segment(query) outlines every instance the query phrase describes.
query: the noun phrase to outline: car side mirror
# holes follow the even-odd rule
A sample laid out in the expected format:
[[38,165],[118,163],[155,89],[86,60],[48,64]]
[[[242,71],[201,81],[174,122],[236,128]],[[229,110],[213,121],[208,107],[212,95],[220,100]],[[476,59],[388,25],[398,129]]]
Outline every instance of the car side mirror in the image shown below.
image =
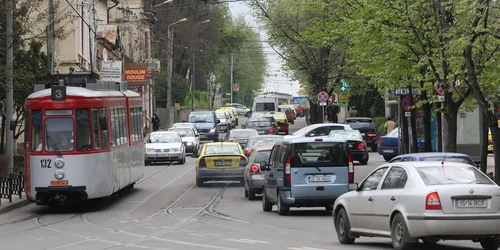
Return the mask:
[[359,191],[358,183],[349,183],[349,187],[348,185],[349,191]]
[[260,169],[264,171],[270,170],[269,169],[269,165],[268,167],[267,162],[263,161],[261,162],[260,163]]
[[220,122],[219,118],[217,121],[216,119],[216,124],[219,124]]

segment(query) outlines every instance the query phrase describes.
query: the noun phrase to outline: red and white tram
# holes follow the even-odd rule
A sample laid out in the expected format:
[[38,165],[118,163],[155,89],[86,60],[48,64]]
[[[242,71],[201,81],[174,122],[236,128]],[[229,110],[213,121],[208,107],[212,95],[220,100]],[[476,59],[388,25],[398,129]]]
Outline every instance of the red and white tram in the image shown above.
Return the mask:
[[109,196],[125,188],[131,188],[144,174],[144,147],[142,131],[142,100],[138,93],[127,90],[118,90],[110,84],[93,84],[94,89],[86,87],[55,86],[32,93],[25,101],[26,114],[25,133],[26,146],[25,161],[25,188],[28,199],[40,205],[61,205]]

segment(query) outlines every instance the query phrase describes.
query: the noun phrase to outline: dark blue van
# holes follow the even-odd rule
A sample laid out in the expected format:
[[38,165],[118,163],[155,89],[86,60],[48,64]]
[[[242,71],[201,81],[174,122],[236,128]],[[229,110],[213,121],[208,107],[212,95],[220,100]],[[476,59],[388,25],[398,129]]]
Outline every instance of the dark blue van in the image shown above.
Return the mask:
[[193,111],[189,113],[188,122],[192,123],[196,126],[199,136],[200,134],[200,140],[211,140],[215,142],[219,142],[219,134],[217,129],[217,125],[221,121],[217,120],[215,112],[211,111]]

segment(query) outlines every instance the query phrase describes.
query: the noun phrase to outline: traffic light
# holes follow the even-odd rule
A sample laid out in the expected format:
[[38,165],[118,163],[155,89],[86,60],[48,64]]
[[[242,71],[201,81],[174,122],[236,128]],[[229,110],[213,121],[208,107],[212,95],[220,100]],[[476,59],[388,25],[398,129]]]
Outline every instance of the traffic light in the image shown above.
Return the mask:
[[344,79],[342,79],[340,80],[341,84],[340,90],[343,92],[347,90],[348,87],[349,89],[349,83]]

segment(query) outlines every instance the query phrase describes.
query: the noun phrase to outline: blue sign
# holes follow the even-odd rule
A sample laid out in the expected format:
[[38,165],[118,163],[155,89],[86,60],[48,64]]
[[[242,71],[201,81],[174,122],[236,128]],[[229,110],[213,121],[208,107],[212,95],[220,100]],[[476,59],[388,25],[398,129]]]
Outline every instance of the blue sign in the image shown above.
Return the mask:
[[325,102],[327,101],[329,96],[327,95],[329,94],[324,91],[322,91],[318,93],[317,97],[319,102]]

